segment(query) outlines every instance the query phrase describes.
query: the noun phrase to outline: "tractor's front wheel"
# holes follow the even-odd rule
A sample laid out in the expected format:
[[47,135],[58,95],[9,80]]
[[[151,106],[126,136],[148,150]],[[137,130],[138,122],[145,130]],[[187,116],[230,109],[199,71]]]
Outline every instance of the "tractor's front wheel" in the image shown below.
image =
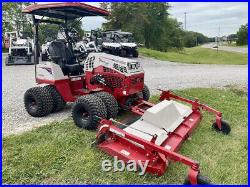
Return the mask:
[[102,118],[106,119],[107,117],[107,111],[105,105],[99,97],[92,95],[86,95],[79,98],[78,99],[74,105],[72,111],[72,116],[76,126],[77,126],[80,128],[84,128],[88,130],[92,130],[97,128],[99,121]]
[[44,87],[46,88],[44,89],[48,89],[46,90],[51,94],[53,101],[53,107],[51,112],[56,112],[60,111],[65,107],[66,103],[60,94],[57,90],[55,86],[49,85],[48,85]]
[[26,111],[32,116],[35,117],[40,117],[48,115],[52,110],[53,106],[53,101],[50,93],[43,87],[34,87],[27,90],[24,95],[24,103]]
[[[207,185],[212,184],[210,179],[206,176],[204,176],[200,174],[198,174],[197,177],[197,184],[200,185]],[[191,182],[190,182],[188,177],[186,177],[183,184],[186,185],[191,185]]]
[[143,100],[148,101],[150,97],[150,92],[148,87],[146,87],[148,86],[144,84],[143,90],[139,93],[139,97],[143,98]]
[[212,128],[216,130],[217,132],[221,132],[226,135],[228,135],[230,133],[231,129],[231,128],[228,122],[221,120],[221,127],[223,128],[219,129],[219,128],[216,122],[215,121],[212,125]]
[[94,95],[101,99],[105,105],[107,110],[107,119],[114,118],[117,116],[118,112],[118,103],[114,96],[109,93],[105,92],[96,92],[98,93],[94,93]]

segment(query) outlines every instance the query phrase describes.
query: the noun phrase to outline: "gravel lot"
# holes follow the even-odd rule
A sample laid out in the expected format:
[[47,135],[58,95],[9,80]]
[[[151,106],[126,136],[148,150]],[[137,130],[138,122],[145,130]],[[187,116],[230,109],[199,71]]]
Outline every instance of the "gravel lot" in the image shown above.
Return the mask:
[[[152,93],[156,93],[156,88],[169,89],[178,89],[194,87],[221,87],[233,84],[247,86],[248,69],[248,65],[197,65],[163,62],[156,60],[142,57],[138,58],[141,62],[146,74],[145,81],[150,88]],[[2,68],[2,90],[2,95],[3,101],[2,106],[3,110],[2,115],[2,128],[4,136],[23,132],[40,126],[56,120],[61,120],[70,117],[71,105],[67,105],[66,109],[61,112],[48,115],[50,116],[39,118],[34,118],[28,115],[24,108],[23,99],[24,92],[30,87],[35,86],[34,71],[34,65],[8,66],[7,68],[3,63]],[[5,56],[3,53],[2,60],[4,60]]]

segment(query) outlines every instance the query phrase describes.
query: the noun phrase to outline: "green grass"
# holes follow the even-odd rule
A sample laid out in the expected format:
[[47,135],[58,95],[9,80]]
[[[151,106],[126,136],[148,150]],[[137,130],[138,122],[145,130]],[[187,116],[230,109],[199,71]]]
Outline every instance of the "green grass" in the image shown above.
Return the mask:
[[[77,129],[70,118],[60,123],[54,123],[20,135],[14,135],[3,138],[3,148],[2,152],[3,156],[2,177],[3,183],[46,183],[60,184],[64,183],[71,184],[87,184],[100,183],[107,184],[120,183],[124,184],[143,183],[182,183],[187,171],[187,167],[179,163],[171,163],[166,173],[161,177],[157,177],[150,175],[140,176],[136,173],[130,172],[103,172],[101,169],[101,161],[105,159],[112,159],[96,148],[90,147],[95,137],[95,132]],[[232,130],[230,136],[223,135],[212,130],[210,125],[215,120],[212,115],[205,113],[202,121],[189,140],[185,141],[180,151],[180,153],[200,162],[201,171],[203,175],[207,175],[212,179],[213,183],[234,184],[246,184],[248,180],[248,163],[247,118],[247,95],[245,91],[230,87],[222,90],[218,89],[191,89],[179,91],[178,94],[199,97],[201,101],[223,112],[224,119],[230,122]],[[157,102],[158,96],[154,96],[150,99]]]
[[217,51],[212,49],[208,49],[199,47],[195,47],[193,48],[186,48],[182,51],[177,52],[179,51],[162,52],[154,50],[143,48],[139,48],[139,53],[143,56],[155,58],[155,59],[168,61],[185,63],[194,64],[235,64],[240,65],[247,64],[248,62],[248,54],[242,54],[233,52],[219,51],[217,54]]
[[8,49],[4,48],[2,48],[2,53],[8,53]]

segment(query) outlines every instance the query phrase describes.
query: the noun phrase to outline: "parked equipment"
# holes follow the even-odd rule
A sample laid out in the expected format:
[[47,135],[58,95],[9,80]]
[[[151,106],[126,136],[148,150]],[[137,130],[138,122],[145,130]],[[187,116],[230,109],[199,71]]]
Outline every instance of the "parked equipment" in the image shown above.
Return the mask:
[[124,57],[138,57],[138,54],[137,45],[134,40],[133,35],[132,33],[128,32],[124,32],[111,30],[102,32],[101,30],[92,30],[91,32],[90,39],[91,41],[95,41],[96,44],[100,49],[103,52],[114,55]]
[[32,41],[27,34],[28,33],[24,33],[24,32],[20,34],[22,36],[19,36],[19,33],[15,31],[13,32],[6,32],[5,35],[5,48],[6,46],[9,50],[7,58],[6,56],[5,64],[8,65],[14,65],[29,64],[33,64],[32,59]]
[[[226,122],[222,121],[222,113],[201,103],[197,100],[190,100],[176,95],[168,91],[162,91],[160,98],[161,102],[157,104],[153,104],[148,102],[150,95],[148,88],[144,83],[144,71],[137,60],[124,58],[104,53],[89,53],[85,60],[81,63],[73,52],[73,48],[69,38],[67,26],[67,21],[86,16],[105,16],[109,14],[106,10],[101,9],[82,3],[56,3],[52,4],[46,4],[32,5],[26,8],[23,12],[35,15],[41,15],[64,20],[66,38],[66,42],[60,41],[52,41],[49,47],[51,62],[47,62],[43,64],[39,64],[38,54],[35,52],[36,72],[36,82],[41,86],[28,89],[24,96],[25,107],[28,113],[35,117],[45,116],[52,112],[61,111],[67,102],[75,102],[72,111],[72,116],[75,123],[78,127],[88,129],[98,129],[96,140],[97,147],[109,154],[127,162],[129,160],[142,161],[149,160],[149,165],[145,171],[160,176],[164,174],[168,165],[171,160],[181,162],[189,167],[188,175],[186,179],[185,183],[190,184],[209,184],[209,179],[201,175],[198,162],[177,153],[181,145],[184,141],[198,125],[202,117],[201,109],[214,113],[216,118],[213,128],[225,134],[230,133],[230,127]],[[118,112],[118,106],[131,112],[132,121],[124,123],[114,120]],[[38,48],[38,24],[45,20],[37,20],[33,15],[33,20],[35,28],[35,48]],[[61,24],[61,22],[55,21],[49,21],[50,23]]]
[[117,54],[122,57],[130,57],[130,56],[134,57],[138,57],[138,54],[137,45],[134,41],[133,34],[129,32],[113,31],[107,31],[102,33],[103,39],[102,47],[105,52],[112,54]]
[[46,38],[46,40],[44,44],[42,44],[41,49],[41,61],[46,61],[50,60],[49,53],[49,51],[48,50],[50,45],[53,40],[52,38]]

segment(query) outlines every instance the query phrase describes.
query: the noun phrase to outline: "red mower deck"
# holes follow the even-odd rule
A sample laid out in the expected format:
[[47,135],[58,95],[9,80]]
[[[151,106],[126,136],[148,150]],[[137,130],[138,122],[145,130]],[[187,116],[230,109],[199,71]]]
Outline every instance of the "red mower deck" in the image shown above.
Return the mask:
[[[122,124],[114,120],[101,120],[97,137],[98,147],[103,151],[112,156],[116,156],[120,159],[126,162],[131,161],[129,160],[142,161],[143,164],[149,159],[149,165],[145,171],[154,175],[162,176],[165,172],[167,168],[170,161],[175,161],[183,163],[189,167],[188,176],[188,181],[192,184],[199,184],[205,181],[198,181],[199,169],[199,163],[196,161],[182,155],[176,153],[181,147],[182,143],[187,139],[199,124],[202,118],[201,109],[206,110],[215,114],[217,122],[220,122],[222,113],[205,105],[199,103],[198,100],[194,101],[186,99],[182,97],[175,95],[168,91],[162,91],[160,99],[163,100],[169,100],[173,99],[185,102],[192,105],[192,113],[172,132],[168,136],[161,145],[156,145],[155,141],[157,137],[156,135],[152,136],[151,142],[144,139],[131,134],[120,128],[116,125],[122,125],[127,126],[126,124]],[[148,102],[143,102],[133,107],[132,108],[132,112],[138,115],[143,115],[146,110],[139,107],[145,105],[149,108],[155,105]]]

